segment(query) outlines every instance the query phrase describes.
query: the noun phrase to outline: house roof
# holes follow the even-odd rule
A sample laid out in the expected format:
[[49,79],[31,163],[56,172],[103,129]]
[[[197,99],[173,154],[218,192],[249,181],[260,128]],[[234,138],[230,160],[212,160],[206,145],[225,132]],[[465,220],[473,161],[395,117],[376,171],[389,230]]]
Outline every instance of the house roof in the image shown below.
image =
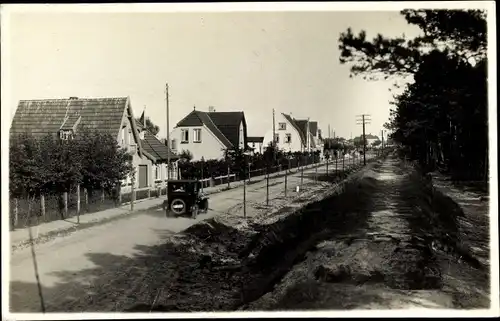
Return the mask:
[[231,148],[239,145],[239,129],[240,123],[245,121],[243,112],[206,112],[194,110],[177,123],[177,127],[189,127],[205,125],[222,143],[227,148]]
[[62,127],[70,129],[81,115],[80,125],[90,129],[102,132],[106,132],[117,135],[119,131],[125,107],[128,99],[125,97],[117,98],[105,98],[63,99],[33,100],[21,100],[18,105],[10,130],[10,135],[15,134],[30,133],[35,136],[41,136],[51,133],[57,133]]
[[75,130],[75,128],[79,123],[81,120],[81,116],[77,114],[73,115],[71,115],[65,118],[65,119],[61,127],[59,128],[62,130]]
[[[169,148],[151,133],[145,129],[144,134],[144,139],[141,139],[143,149],[148,153],[154,157],[158,161],[166,161],[168,158]],[[180,157],[174,153],[170,149],[170,160],[174,160]]]
[[[26,133],[30,134],[36,137],[44,136],[48,134],[56,134],[61,129],[65,130],[74,129],[78,126],[101,133],[107,133],[113,135],[118,135],[124,115],[127,109],[132,118],[131,127],[136,129],[136,123],[133,119],[133,114],[128,97],[100,98],[79,98],[74,97],[67,99],[25,100],[20,101],[10,128],[10,136]],[[137,140],[139,154],[141,155],[143,151],[137,132],[134,136]]]
[[247,137],[247,142],[250,143],[262,143],[264,141],[264,137],[254,137],[251,136]]
[[244,113],[240,111],[238,112],[209,112],[208,114],[209,116],[217,127],[232,144],[234,146],[239,146],[239,131],[241,122],[244,122]]
[[282,113],[282,114],[285,118],[297,131],[299,133],[302,144],[305,145],[305,137],[304,135],[305,131],[302,131],[299,125],[296,120],[289,115],[287,114]]
[[310,128],[310,132],[314,135],[312,136],[316,136],[318,131],[318,122],[316,121],[310,121],[309,126]]

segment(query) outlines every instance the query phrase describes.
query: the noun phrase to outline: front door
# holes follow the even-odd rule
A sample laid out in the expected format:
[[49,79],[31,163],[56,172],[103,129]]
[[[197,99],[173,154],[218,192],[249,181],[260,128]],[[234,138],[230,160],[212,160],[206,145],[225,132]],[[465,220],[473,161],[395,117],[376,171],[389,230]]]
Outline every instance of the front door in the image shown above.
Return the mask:
[[143,188],[148,186],[148,166],[146,165],[139,165],[139,188]]

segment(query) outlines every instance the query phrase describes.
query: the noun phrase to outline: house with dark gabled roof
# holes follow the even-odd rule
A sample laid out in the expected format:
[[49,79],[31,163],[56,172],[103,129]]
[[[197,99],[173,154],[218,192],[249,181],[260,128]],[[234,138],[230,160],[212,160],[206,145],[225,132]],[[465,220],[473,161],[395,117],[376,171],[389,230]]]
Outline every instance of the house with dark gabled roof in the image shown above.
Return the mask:
[[227,150],[242,149],[247,149],[247,127],[244,112],[240,111],[234,112],[216,112],[215,110],[203,111],[194,109],[189,114],[179,121],[171,133],[171,147],[174,153],[180,154],[184,151],[188,151],[193,155],[192,161],[200,160],[203,156],[204,159],[218,159],[223,158]]
[[268,129],[264,137],[264,147],[266,147],[273,142],[273,131],[274,133],[274,141],[278,149],[288,152],[295,152],[314,151],[319,149],[320,142],[319,139],[320,133],[317,121],[301,120],[294,119],[290,114],[280,113],[276,113],[275,118],[274,132],[272,128]]
[[[64,140],[69,140],[82,128],[103,133],[108,133],[116,137],[118,144],[132,155],[132,162],[136,170],[136,188],[154,187],[153,168],[166,163],[166,146],[158,148],[156,140],[146,133],[142,133],[135,120],[129,97],[107,98],[85,98],[71,97],[67,99],[20,100],[10,130],[10,137],[21,134],[30,134],[36,137],[40,137],[51,134]],[[130,188],[131,182],[129,177],[122,185],[122,191],[125,192]],[[177,160],[173,156],[172,161]]]

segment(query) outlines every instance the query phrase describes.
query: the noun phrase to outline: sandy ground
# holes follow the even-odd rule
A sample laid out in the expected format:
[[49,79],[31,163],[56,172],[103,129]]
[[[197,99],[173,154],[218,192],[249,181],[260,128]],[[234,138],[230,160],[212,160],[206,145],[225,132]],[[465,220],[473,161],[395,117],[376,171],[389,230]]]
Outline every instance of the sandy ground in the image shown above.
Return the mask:
[[[130,260],[143,254],[145,248],[160,244],[168,237],[200,221],[219,215],[240,217],[244,214],[241,205],[243,198],[243,188],[241,187],[210,196],[210,209],[207,214],[200,214],[196,220],[182,217],[167,219],[162,210],[152,210],[143,212],[125,219],[75,232],[66,237],[58,238],[36,246],[36,256],[45,305],[48,311],[53,310],[65,311],[71,309],[72,304],[83,299],[83,296],[91,297],[93,292],[81,289],[91,286],[97,279],[101,281],[116,276],[116,271],[132,269]],[[29,247],[15,252],[11,257],[10,267],[11,293],[11,312],[39,312],[41,305],[37,288],[32,257]],[[266,181],[248,185],[246,189],[247,208],[246,215],[249,217],[269,210],[267,206],[258,205],[266,200]],[[284,177],[271,179],[269,189],[270,207],[276,207],[285,202],[277,200],[284,191]],[[320,183],[314,183],[315,169],[304,171],[304,189],[321,188]],[[301,181],[299,173],[287,178],[288,194],[292,197]],[[93,302],[81,303],[88,311],[92,311]],[[125,288],[131,286],[134,280],[130,280],[130,284],[121,284]],[[326,168],[319,168],[318,173],[324,172]]]
[[[440,214],[434,214],[417,184],[410,176],[411,169],[404,166],[394,157],[390,157],[379,166],[365,173],[359,192],[355,192],[357,203],[344,210],[332,208],[332,215],[337,216],[325,226],[325,232],[330,235],[314,246],[302,262],[295,265],[272,290],[257,300],[243,307],[242,310],[301,310],[366,309],[489,308],[489,294],[488,273],[485,266],[478,268],[463,261],[464,246],[455,245],[444,251],[437,251],[432,248],[433,243],[445,244],[445,233],[452,233],[458,228],[449,222],[442,224]],[[473,244],[469,243],[466,250],[473,254]],[[476,212],[476,218],[484,225],[486,217],[481,220]]]

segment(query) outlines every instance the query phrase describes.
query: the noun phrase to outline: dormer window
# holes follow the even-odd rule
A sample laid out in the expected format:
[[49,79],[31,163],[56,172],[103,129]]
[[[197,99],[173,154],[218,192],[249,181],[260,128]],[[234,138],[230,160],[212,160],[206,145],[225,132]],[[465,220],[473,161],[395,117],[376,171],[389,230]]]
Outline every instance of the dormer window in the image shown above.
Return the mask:
[[62,140],[69,140],[73,138],[73,131],[71,130],[60,130],[59,133],[59,138]]

